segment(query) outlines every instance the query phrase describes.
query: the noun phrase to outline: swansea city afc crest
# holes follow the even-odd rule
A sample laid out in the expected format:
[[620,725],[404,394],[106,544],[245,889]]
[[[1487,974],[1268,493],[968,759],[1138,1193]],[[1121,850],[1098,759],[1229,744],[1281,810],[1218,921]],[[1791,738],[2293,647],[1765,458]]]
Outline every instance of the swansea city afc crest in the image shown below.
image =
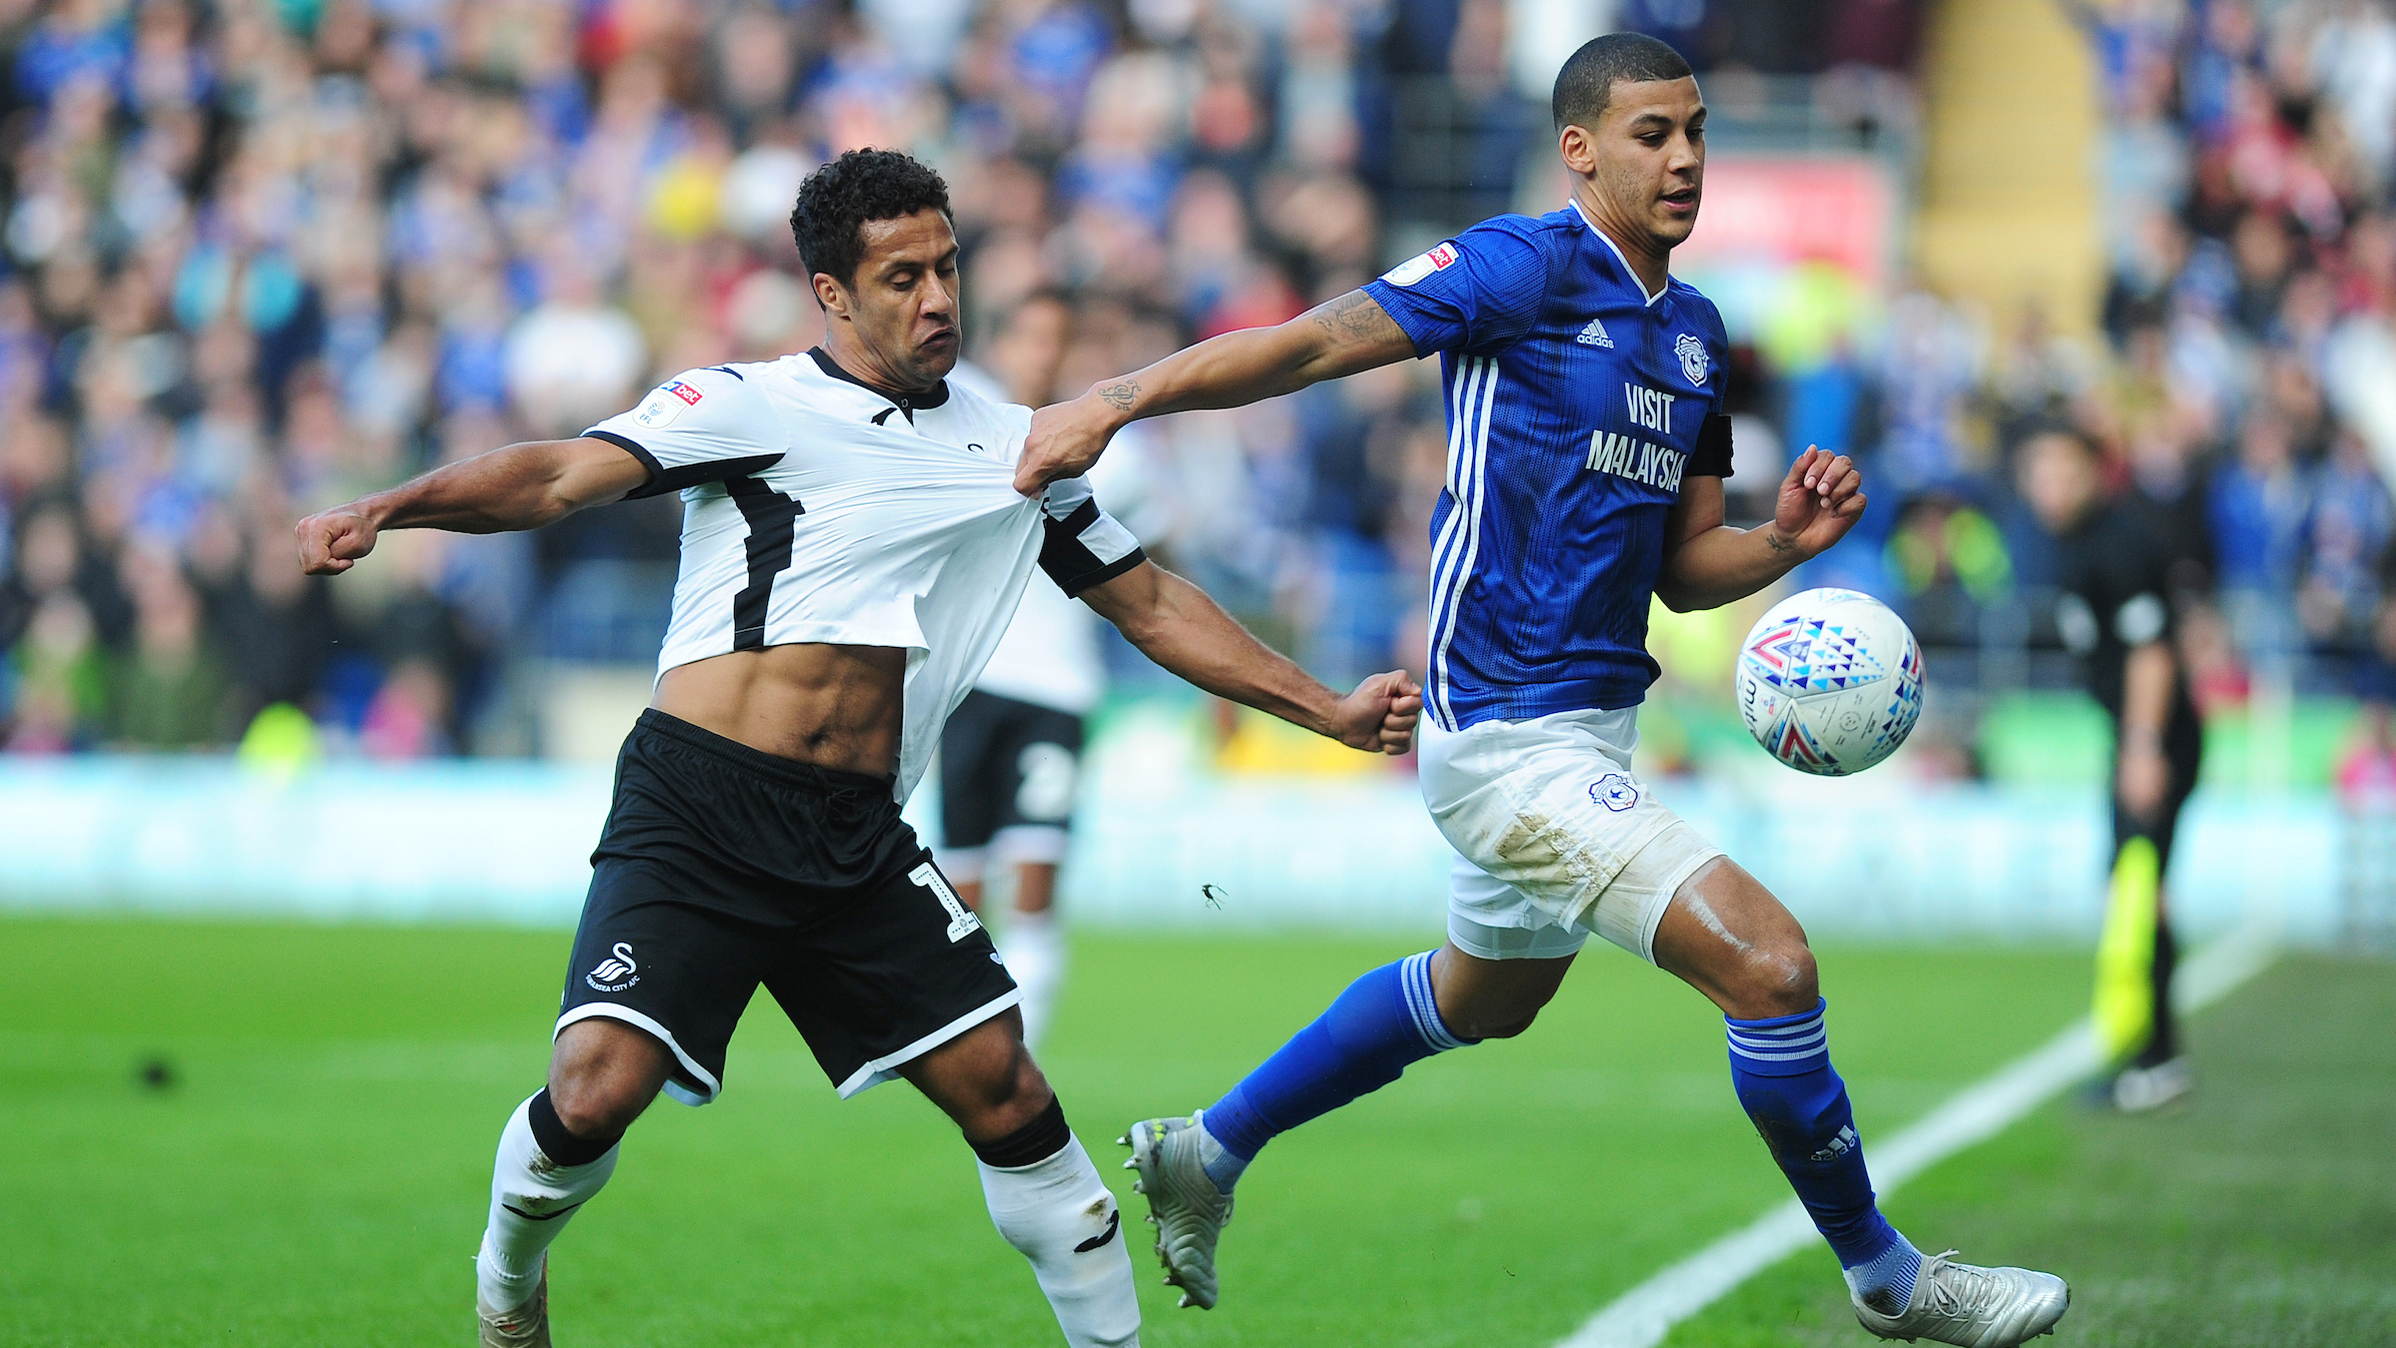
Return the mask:
[[1678,336],[1675,346],[1683,371],[1691,383],[1701,386],[1705,385],[1709,371],[1709,359],[1703,343],[1700,338],[1693,334],[1683,333]]

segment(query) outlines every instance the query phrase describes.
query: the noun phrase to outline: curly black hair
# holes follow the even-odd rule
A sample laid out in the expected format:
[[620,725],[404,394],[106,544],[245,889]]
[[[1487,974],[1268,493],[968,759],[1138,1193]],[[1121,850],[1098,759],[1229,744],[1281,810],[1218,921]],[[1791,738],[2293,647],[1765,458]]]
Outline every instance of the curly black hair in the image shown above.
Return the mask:
[[902,152],[876,149],[854,149],[818,168],[801,183],[790,222],[796,245],[809,275],[827,274],[852,287],[864,254],[861,226],[866,222],[901,218],[934,206],[953,220],[947,184],[937,172]]

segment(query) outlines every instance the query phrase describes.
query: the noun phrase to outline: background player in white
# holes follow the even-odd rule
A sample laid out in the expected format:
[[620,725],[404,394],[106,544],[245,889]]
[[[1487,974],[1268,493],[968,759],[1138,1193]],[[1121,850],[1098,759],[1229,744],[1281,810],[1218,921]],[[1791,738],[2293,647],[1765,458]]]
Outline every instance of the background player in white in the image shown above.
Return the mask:
[[1139,1314],[1113,1203],[1020,1037],[1015,990],[984,933],[898,815],[947,717],[988,655],[1035,561],[1166,667],[1203,686],[1366,749],[1404,752],[1417,705],[1403,674],[1377,675],[1344,700],[1259,644],[1195,588],[1155,567],[1073,478],[1028,501],[1009,485],[1029,411],[994,405],[945,383],[958,351],[957,250],[943,181],[903,154],[848,153],[803,183],[791,224],[827,320],[827,346],[773,362],[689,371],[578,439],[511,445],[301,521],[297,536],[306,571],[337,575],[371,552],[380,529],[418,527],[483,532],[539,527],[585,506],[678,489],[686,506],[681,569],[653,703],[627,740],[571,965],[546,1088],[518,1107],[502,1133],[478,1271],[478,1320],[485,1345],[548,1344],[546,1247],[614,1170],[621,1136],[662,1089],[697,1104],[718,1093],[732,1029],[761,982],[781,1004],[843,1096],[903,1076],[954,1118],[976,1153],[993,1223],[1029,1259],[1071,1345],[1136,1344]]
[[1144,1120],[1128,1136],[1159,1229],[1159,1251],[1190,1305],[1215,1300],[1214,1243],[1240,1172],[1268,1139],[1394,1080],[1413,1060],[1527,1029],[1593,931],[1687,980],[1724,1012],[1735,1093],[1841,1263],[1858,1319],[1876,1335],[1999,1348],[2048,1331],[2068,1306],[2062,1280],[2023,1269],[1983,1269],[1920,1253],[1879,1214],[1844,1084],[1831,1066],[1815,961],[1799,924],[1765,888],[1660,805],[1629,772],[1637,707],[1657,669],[1643,646],[1651,594],[1677,609],[1714,607],[1758,591],[1841,538],[1863,511],[1859,474],[1847,460],[1810,449],[1789,468],[1771,523],[1744,532],[1723,523],[1731,445],[1720,392],[1726,340],[1712,303],[1668,274],[1669,254],[1694,229],[1703,186],[1705,105],[1686,62],[1653,38],[1613,33],[1582,46],[1559,73],[1552,106],[1572,200],[1549,216],[1495,218],[1288,324],[1220,336],[1039,415],[1016,479],[1025,490],[1086,467],[1125,421],[1184,409],[1235,406],[1378,365],[1440,352],[1450,403],[1450,472],[1437,511],[1422,784],[1429,809],[1457,852],[1446,945],[1365,975],[1278,1053],[1196,1118]]
[[[1007,911],[996,937],[1009,971],[1021,988],[1025,1043],[1040,1045],[1062,988],[1069,952],[1055,899],[1076,799],[1086,719],[1104,695],[1107,680],[1095,614],[1037,573],[975,685],[946,723],[939,762],[941,829],[940,865],[969,907],[981,911],[986,876],[1012,879]],[[1017,301],[1000,319],[977,364],[961,360],[949,379],[995,402],[1040,406],[1056,398],[1058,373],[1073,338],[1074,313],[1064,294],[1041,289]],[[1115,445],[1089,476],[1093,487],[1137,537],[1150,533],[1141,449],[1135,436]]]

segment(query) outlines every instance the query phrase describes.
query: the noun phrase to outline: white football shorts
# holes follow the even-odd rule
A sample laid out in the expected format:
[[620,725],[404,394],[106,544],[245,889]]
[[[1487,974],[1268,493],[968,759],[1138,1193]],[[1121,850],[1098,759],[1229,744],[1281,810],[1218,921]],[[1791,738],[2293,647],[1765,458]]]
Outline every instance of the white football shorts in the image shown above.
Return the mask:
[[1559,713],[1518,722],[1488,721],[1451,733],[1427,722],[1421,727],[1420,782],[1430,814],[1458,855],[1452,869],[1449,938],[1459,949],[1484,959],[1557,958],[1574,954],[1593,932],[1652,963],[1655,929],[1678,886],[1722,852],[1655,799],[1629,769],[1637,732],[1636,707]]

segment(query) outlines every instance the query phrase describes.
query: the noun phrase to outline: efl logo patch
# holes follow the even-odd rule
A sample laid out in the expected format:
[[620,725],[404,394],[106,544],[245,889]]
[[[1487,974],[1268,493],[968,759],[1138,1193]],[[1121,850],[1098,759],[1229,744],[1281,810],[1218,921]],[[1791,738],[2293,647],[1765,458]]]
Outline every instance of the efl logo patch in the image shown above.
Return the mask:
[[1626,775],[1615,773],[1602,777],[1588,788],[1591,799],[1612,812],[1622,812],[1632,808],[1639,802],[1638,788]]
[[1460,252],[1452,242],[1443,242],[1434,248],[1403,263],[1384,275],[1383,280],[1394,286],[1409,286],[1438,270],[1443,270],[1459,260]]
[[614,944],[611,955],[604,959],[585,976],[586,984],[599,992],[614,993],[626,990],[638,983],[637,967],[629,943],[619,942]]
[[634,413],[632,420],[644,429],[657,430],[670,425],[690,406],[701,400],[701,393],[680,380],[650,392]]

